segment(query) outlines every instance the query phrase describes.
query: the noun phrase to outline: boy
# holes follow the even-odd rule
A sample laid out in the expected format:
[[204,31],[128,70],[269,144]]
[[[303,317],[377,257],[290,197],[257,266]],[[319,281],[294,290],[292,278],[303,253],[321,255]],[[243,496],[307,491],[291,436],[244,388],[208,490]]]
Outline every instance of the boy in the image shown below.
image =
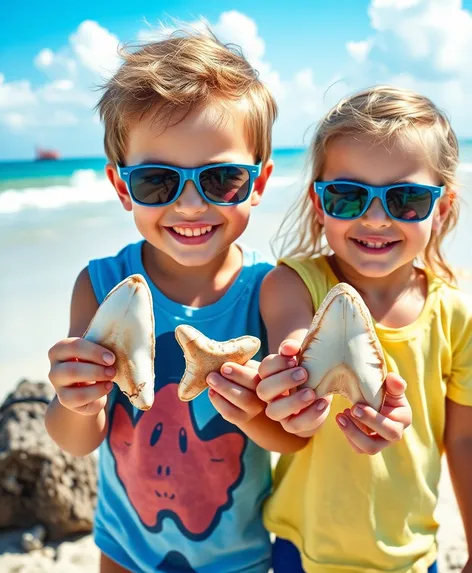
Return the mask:
[[[277,110],[274,100],[245,59],[206,34],[174,36],[124,55],[122,67],[106,85],[98,106],[105,128],[106,174],[125,210],[131,212],[144,241],[127,246],[114,257],[91,261],[80,273],[73,290],[69,337],[50,348],[50,379],[57,393],[45,416],[48,431],[59,446],[75,455],[85,455],[100,446],[99,492],[94,533],[101,555],[101,573],[130,572],[235,572],[266,573],[270,566],[270,542],[261,520],[261,505],[271,486],[269,455],[244,435],[260,440],[261,429],[274,425],[270,440],[262,444],[270,449],[283,434],[280,425],[268,420],[254,391],[257,379],[250,380],[244,366],[231,365],[229,400],[214,391],[204,393],[191,403],[179,402],[176,388],[184,370],[184,358],[173,333],[177,324],[191,324],[213,339],[224,340],[246,334],[262,337],[262,357],[267,353],[259,312],[259,287],[270,267],[254,252],[235,243],[248,224],[251,207],[258,205],[271,172],[271,129]],[[105,295],[119,282],[133,272],[144,275],[152,292],[156,327],[156,374],[154,406],[147,412],[137,411],[112,383],[114,355],[102,347],[80,338]],[[237,408],[242,395],[245,410]]]

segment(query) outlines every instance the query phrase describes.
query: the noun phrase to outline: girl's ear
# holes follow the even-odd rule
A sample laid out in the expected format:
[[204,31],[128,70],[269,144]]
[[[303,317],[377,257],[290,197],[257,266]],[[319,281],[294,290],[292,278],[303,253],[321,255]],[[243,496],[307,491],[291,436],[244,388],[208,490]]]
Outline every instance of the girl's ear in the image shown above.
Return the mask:
[[108,179],[114,187],[117,194],[122,204],[126,211],[132,211],[132,201],[127,188],[126,184],[118,175],[115,164],[107,163],[105,167],[105,172]]
[[325,214],[322,207],[321,200],[318,194],[315,192],[313,183],[311,184],[309,193],[315,212],[318,222],[323,225],[324,224]]
[[432,229],[434,232],[438,232],[441,228],[445,221],[451,209],[453,203],[457,200],[455,191],[447,189],[445,193],[437,202],[437,204],[433,214]]

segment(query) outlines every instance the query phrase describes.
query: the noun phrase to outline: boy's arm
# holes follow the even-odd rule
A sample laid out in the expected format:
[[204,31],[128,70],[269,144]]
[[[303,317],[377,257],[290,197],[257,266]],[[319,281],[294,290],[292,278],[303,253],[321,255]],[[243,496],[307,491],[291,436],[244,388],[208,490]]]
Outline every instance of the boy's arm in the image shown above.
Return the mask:
[[[258,398],[255,391],[260,378],[251,362],[244,366],[231,364],[232,371],[230,375],[223,373],[224,378],[213,374],[208,379],[210,386],[210,399],[218,411],[227,419],[242,429],[252,440],[265,449],[282,453],[290,453],[301,449],[307,442],[307,438],[286,431],[280,423],[267,417],[265,411],[267,404]],[[278,352],[280,343],[287,337],[302,341],[312,319],[313,313],[311,300],[304,284],[295,272],[287,267],[279,266],[268,274],[261,285],[260,302],[261,313],[268,332],[269,348],[272,352]],[[280,370],[286,369],[285,359],[281,358]],[[308,404],[300,403],[300,409]],[[287,359],[288,366],[291,360]]]
[[[56,395],[46,411],[45,423],[47,431],[60,448],[76,456],[83,456],[89,454],[98,447],[106,435],[107,423],[106,408],[102,408],[96,415],[83,415],[75,412],[63,406]],[[86,329],[99,306],[94,293],[87,268],[85,268],[79,274],[73,290],[71,303],[69,337],[81,337]]]
[[[472,556],[472,436],[472,407],[458,404],[446,398],[446,411],[445,446],[449,469],[456,496],[462,517],[468,546],[469,556]],[[472,567],[469,557],[468,566]]]

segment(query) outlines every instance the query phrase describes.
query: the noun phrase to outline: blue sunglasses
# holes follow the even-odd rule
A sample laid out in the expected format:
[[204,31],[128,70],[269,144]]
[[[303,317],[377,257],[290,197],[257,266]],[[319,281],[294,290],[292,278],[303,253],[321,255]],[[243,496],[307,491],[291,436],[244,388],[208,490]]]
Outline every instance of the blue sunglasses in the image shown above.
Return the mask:
[[261,174],[261,164],[249,165],[230,163],[220,163],[207,165],[195,168],[182,168],[159,164],[150,164],[130,166],[117,166],[118,175],[126,184],[131,197],[135,203],[146,206],[154,206],[158,207],[170,205],[180,197],[187,181],[192,181],[201,197],[210,204],[221,206],[237,205],[249,199],[254,181]]
[[389,217],[395,220],[403,222],[418,222],[427,219],[432,211],[436,200],[442,196],[445,190],[445,186],[434,186],[411,183],[402,183],[386,186],[372,186],[351,181],[337,180],[333,181],[314,181],[313,186],[314,190],[320,197],[323,210],[328,215],[337,219],[348,220],[359,218],[365,214],[374,198],[380,199],[383,207]]

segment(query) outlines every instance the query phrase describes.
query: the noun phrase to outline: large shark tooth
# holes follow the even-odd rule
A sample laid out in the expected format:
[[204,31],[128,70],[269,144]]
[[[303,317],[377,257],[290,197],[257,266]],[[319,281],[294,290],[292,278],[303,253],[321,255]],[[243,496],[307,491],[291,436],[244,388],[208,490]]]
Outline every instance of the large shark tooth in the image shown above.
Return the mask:
[[150,409],[154,400],[154,372],[155,338],[154,319],[152,298],[148,285],[142,276],[137,273],[126,278],[111,290],[100,305],[85,332],[83,338],[102,345],[113,352],[116,358],[114,365],[116,369],[116,375],[114,381],[127,396],[132,404],[142,410]]
[[353,404],[360,402],[366,403],[380,412],[385,396],[385,381],[387,370],[381,346],[376,334],[369,311],[359,293],[347,283],[339,283],[329,291],[316,313],[299,351],[298,364],[308,370],[308,380],[302,385],[315,390],[317,398],[335,393],[343,395]]
[[243,365],[257,353],[260,347],[260,340],[252,336],[244,336],[223,342],[218,342],[208,338],[195,328],[189,325],[179,325],[175,330],[175,336],[184,353],[186,368],[178,387],[178,396],[183,401],[189,401],[194,399],[208,387],[206,379],[211,372],[219,372],[223,364],[227,362],[233,362]]

